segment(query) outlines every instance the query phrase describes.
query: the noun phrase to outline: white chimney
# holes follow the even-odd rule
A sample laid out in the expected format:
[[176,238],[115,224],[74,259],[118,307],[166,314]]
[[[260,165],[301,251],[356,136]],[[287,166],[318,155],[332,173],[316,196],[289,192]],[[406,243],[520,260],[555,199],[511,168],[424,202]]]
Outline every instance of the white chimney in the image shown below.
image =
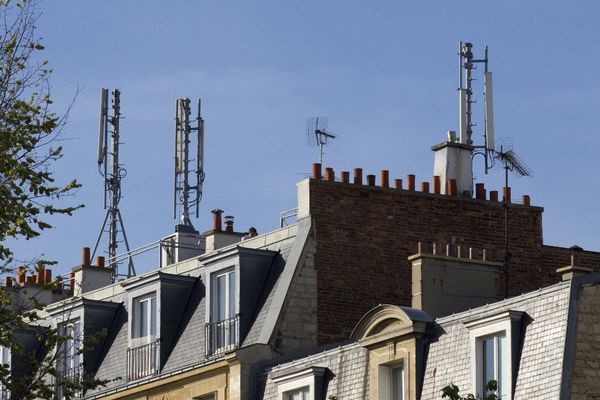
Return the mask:
[[472,164],[473,146],[458,142],[454,131],[448,131],[448,141],[439,144],[432,147],[432,149],[435,153],[434,170],[433,176],[440,176],[442,194],[447,194],[447,184],[449,179],[455,179],[457,184],[457,191],[459,195],[466,191],[472,192],[472,186],[473,177],[472,170]]

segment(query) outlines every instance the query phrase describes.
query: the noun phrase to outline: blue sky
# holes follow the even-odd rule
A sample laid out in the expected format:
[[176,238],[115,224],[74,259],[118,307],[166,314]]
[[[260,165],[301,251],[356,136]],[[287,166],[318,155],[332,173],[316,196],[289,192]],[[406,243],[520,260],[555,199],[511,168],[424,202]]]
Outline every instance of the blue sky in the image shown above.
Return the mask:
[[[79,90],[62,139],[65,155],[56,168],[56,177],[64,182],[75,176],[84,186],[70,201],[87,205],[73,217],[52,219],[56,229],[45,232],[39,239],[14,243],[18,258],[30,258],[40,254],[59,261],[56,271],[63,273],[80,262],[80,248],[94,245],[105,213],[102,207],[102,181],[96,169],[96,147],[100,88],[121,89],[122,135],[121,159],[128,173],[123,182],[121,209],[132,248],[151,242],[172,233],[173,140],[175,100],[182,97],[202,98],[206,132],[206,177],[200,219],[192,221],[202,231],[210,229],[210,210],[218,207],[235,216],[237,231],[256,226],[261,233],[278,227],[279,212],[296,206],[296,185],[318,159],[318,150],[307,145],[305,129],[308,116],[328,115],[330,130],[340,136],[326,149],[325,164],[339,171],[362,167],[367,174],[389,168],[392,179],[416,173],[418,182],[431,179],[434,164],[430,146],[444,140],[446,130],[457,128],[457,48],[460,40],[472,42],[477,57],[487,44],[490,48],[490,69],[494,74],[496,137],[512,140],[514,149],[534,172],[533,178],[512,179],[513,198],[530,193],[533,204],[544,206],[544,243],[600,250],[597,203],[600,193],[597,154],[600,119],[600,29],[600,3],[555,1],[454,2],[342,1],[176,1],[42,1],[38,31],[46,47],[45,56],[55,70],[52,85],[57,113],[65,109]],[[502,188],[502,172],[498,170],[484,176],[481,164],[475,164],[475,176],[490,189]],[[136,265],[139,273],[156,265]],[[482,124],[479,108],[474,118]]]

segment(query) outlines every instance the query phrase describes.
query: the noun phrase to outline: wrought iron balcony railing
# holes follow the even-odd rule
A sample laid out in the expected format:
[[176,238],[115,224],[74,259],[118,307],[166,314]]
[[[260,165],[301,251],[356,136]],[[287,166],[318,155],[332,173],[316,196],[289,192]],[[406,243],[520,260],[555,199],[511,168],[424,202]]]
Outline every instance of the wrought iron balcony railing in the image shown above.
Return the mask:
[[214,356],[237,349],[239,345],[239,316],[237,316],[228,319],[206,324],[206,348],[206,356],[209,357]]
[[[83,370],[83,366],[79,366],[74,368],[63,367],[58,370],[54,379],[56,394],[58,399],[64,399],[68,393],[70,398],[76,399],[83,398],[83,392],[80,388],[82,381],[84,371]],[[4,395],[2,399],[4,400]]]
[[158,374],[160,365],[160,340],[153,341],[154,342],[127,350],[127,378],[129,381],[143,378],[149,376]]

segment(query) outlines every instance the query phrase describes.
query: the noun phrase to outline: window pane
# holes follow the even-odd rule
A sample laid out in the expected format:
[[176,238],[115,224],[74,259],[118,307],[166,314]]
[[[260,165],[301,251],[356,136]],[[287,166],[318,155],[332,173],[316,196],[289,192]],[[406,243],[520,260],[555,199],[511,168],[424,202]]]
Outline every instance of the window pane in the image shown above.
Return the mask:
[[231,271],[228,275],[229,279],[229,309],[228,318],[231,318],[235,316],[235,272]]
[[486,394],[488,393],[484,389],[485,385],[491,380],[495,379],[494,338],[483,339],[483,345],[483,374],[482,389],[481,393]]
[[392,369],[392,383],[391,387],[392,393],[391,400],[403,400],[403,367],[396,367]]
[[3,365],[7,365],[9,362],[9,348],[5,347],[3,347],[1,348],[2,356],[2,361],[1,361]]
[[217,277],[218,304],[218,311],[217,316],[219,321],[226,319],[227,305],[226,289],[227,281],[227,275],[222,275]]
[[506,388],[503,387],[505,384],[503,377],[504,356],[503,352],[505,347],[505,343],[506,337],[504,334],[503,336],[499,336],[497,341],[498,345],[497,351],[498,355],[498,360],[497,367],[498,371],[497,378],[498,396],[500,397],[505,394]]
[[139,309],[140,311],[139,328],[140,337],[146,337],[148,334],[148,314],[147,316],[148,310],[148,300],[144,300],[139,303],[140,304]]
[[150,311],[151,315],[150,320],[150,333],[152,336],[156,336],[157,332],[157,304],[156,299],[154,296],[152,299],[151,297],[150,307]]
[[73,361],[73,368],[77,369],[79,367],[80,361],[80,354],[79,354],[81,347],[81,342],[82,338],[81,335],[81,324],[78,322],[74,324],[74,338],[73,342],[74,346],[72,353]]

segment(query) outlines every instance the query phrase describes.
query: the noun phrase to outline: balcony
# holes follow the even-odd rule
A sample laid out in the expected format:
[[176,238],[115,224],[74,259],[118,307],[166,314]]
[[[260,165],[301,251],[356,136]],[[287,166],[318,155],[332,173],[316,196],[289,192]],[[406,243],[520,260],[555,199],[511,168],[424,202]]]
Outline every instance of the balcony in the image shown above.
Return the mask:
[[234,317],[212,323],[206,324],[206,333],[205,337],[206,343],[206,356],[209,357],[217,356],[224,353],[237,349],[239,346],[239,315]]
[[127,380],[131,381],[158,374],[160,363],[160,340],[153,341],[154,342],[127,350]]
[[[72,368],[64,367],[58,370],[54,380],[56,391],[56,395],[58,399],[66,399],[64,398],[78,399],[83,398],[83,391],[81,390],[81,386],[84,370],[82,365]],[[2,400],[8,398],[4,396],[4,389],[2,395]]]

